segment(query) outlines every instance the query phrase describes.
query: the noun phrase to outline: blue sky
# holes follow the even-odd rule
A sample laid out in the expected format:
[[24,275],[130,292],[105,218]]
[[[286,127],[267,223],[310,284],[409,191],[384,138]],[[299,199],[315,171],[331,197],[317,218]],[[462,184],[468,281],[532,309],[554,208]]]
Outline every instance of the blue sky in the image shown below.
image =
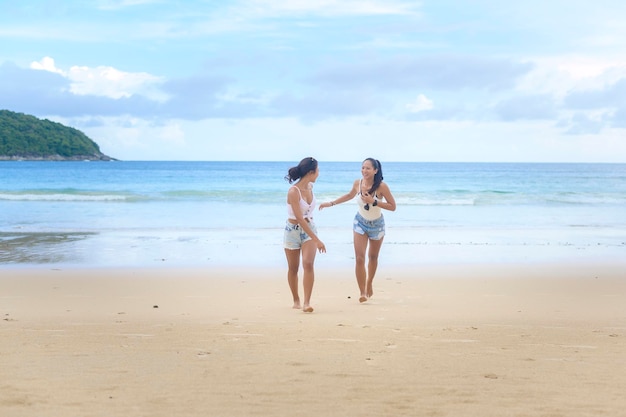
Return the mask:
[[0,0],[0,107],[64,123],[80,129],[97,142],[104,153],[123,160],[296,160],[310,155],[322,160],[355,161],[371,156],[388,161],[626,162],[626,2],[601,0],[458,1],[350,0],[246,0],[168,1],[164,0],[22,1]]

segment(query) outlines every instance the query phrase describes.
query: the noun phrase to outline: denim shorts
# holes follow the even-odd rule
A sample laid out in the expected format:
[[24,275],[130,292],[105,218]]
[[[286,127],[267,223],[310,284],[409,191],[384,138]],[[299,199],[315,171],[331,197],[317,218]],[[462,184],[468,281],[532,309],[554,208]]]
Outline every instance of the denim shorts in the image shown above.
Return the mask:
[[366,219],[358,213],[357,213],[354,219],[353,224],[353,230],[357,233],[363,235],[367,235],[369,239],[376,240],[381,240],[385,235],[385,224],[384,217],[382,216],[375,220],[368,220]]
[[[296,250],[301,249],[302,245],[306,242],[312,239],[298,224],[293,224],[287,221],[285,226],[284,233],[284,240],[283,244],[285,249]],[[315,225],[313,222],[309,222],[309,226],[317,235],[317,230]]]

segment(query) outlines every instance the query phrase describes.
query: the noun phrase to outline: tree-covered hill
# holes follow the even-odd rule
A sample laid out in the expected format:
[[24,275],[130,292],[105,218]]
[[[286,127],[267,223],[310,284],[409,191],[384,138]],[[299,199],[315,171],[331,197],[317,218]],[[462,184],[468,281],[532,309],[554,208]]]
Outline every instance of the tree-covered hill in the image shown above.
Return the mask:
[[81,131],[46,119],[42,120],[30,115],[0,109],[0,160],[97,160],[108,161],[114,159],[101,153],[98,145]]

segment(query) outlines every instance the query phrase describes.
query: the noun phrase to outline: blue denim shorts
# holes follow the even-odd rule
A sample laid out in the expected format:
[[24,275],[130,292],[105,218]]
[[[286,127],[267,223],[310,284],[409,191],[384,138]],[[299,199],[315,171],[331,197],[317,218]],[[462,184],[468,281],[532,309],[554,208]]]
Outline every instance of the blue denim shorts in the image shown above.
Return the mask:
[[[284,240],[283,244],[285,249],[296,250],[301,249],[302,245],[306,242],[312,239],[298,224],[293,224],[287,221],[285,226],[284,233]],[[313,222],[309,222],[309,226],[317,235],[317,230],[315,225]]]
[[353,224],[353,230],[357,233],[363,235],[367,235],[369,239],[376,240],[381,240],[385,235],[385,224],[384,217],[382,216],[375,220],[368,220],[366,219],[358,213],[357,213],[354,219]]

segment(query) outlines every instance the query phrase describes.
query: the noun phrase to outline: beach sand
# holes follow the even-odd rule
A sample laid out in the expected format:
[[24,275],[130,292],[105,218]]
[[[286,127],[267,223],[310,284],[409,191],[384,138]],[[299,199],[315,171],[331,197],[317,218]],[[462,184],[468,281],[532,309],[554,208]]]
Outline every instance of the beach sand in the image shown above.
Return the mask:
[[0,415],[4,417],[133,416],[417,416],[626,416],[626,280],[624,265],[491,264],[487,265],[436,265],[388,268],[380,266],[373,299],[360,305],[351,268],[318,268],[312,303],[316,310],[311,315],[292,309],[285,268],[139,269],[5,269],[0,272]]

